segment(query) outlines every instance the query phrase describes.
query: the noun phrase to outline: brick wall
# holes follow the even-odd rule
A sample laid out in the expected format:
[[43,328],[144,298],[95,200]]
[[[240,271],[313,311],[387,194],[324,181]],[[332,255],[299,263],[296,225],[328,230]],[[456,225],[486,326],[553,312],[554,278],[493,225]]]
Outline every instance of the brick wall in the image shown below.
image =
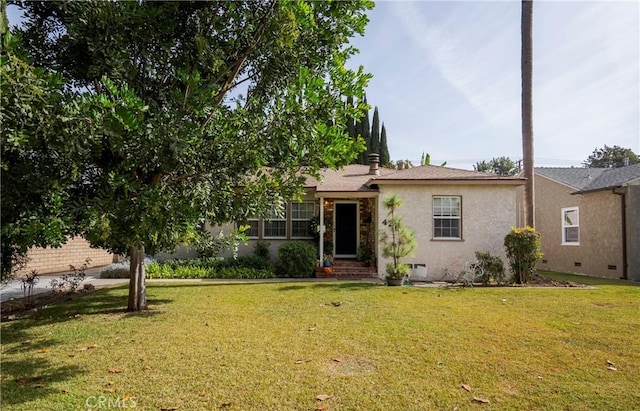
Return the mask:
[[70,264],[78,268],[82,266],[87,258],[92,259],[87,267],[98,267],[107,265],[117,261],[117,257],[103,249],[95,248],[91,248],[86,240],[80,237],[69,238],[66,244],[59,248],[34,248],[29,251],[28,256],[30,260],[24,269],[20,270],[18,274],[28,273],[32,270],[36,270],[39,274],[54,273],[70,270]]

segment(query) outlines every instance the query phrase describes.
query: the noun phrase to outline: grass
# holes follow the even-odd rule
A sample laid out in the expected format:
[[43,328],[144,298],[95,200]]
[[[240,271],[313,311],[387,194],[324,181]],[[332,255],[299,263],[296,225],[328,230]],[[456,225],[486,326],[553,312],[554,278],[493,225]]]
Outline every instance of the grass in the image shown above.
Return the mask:
[[[104,289],[76,300],[43,309],[23,319],[2,323],[2,410],[56,410],[113,408],[199,410],[305,410],[322,409],[349,410],[469,410],[514,409],[627,410],[640,408],[640,396],[637,386],[640,362],[640,287],[600,279],[596,288],[549,289],[537,288],[400,288],[353,282],[232,284],[210,283],[149,283],[147,289],[152,311],[138,314],[125,314],[127,288]],[[316,397],[323,394],[332,396],[322,402]],[[607,370],[609,360],[617,370]],[[473,397],[490,401],[482,405]]]

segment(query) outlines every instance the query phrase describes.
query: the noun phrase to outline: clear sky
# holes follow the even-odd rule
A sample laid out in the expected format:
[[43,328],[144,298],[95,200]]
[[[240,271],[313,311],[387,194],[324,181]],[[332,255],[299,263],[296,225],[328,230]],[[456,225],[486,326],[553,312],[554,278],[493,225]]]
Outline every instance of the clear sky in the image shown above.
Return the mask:
[[[432,165],[447,161],[447,166],[471,169],[476,162],[504,155],[516,160],[522,158],[520,105],[520,0],[477,1],[379,1],[369,15],[370,19],[365,35],[351,40],[360,51],[349,63],[353,68],[362,65],[374,76],[368,88],[368,103],[379,108],[381,120],[386,124],[392,160],[407,159],[418,165],[423,151],[431,154]],[[640,1],[553,1],[535,0],[534,5],[534,137],[536,166],[579,166],[597,148],[615,145],[631,149],[640,155]],[[13,6],[8,9],[10,23],[16,23],[19,13]]]
[[[361,51],[350,61],[352,66],[363,65],[373,76],[367,94],[370,106],[378,106],[381,119],[386,125],[392,159],[408,159],[418,165],[422,151],[430,153],[433,165],[446,161],[448,166],[471,169],[477,161],[505,155],[515,160],[522,157],[521,131],[520,18],[520,1],[380,1],[369,14],[370,20],[364,37],[355,38],[351,43]],[[617,145],[640,152],[640,1],[534,1],[534,145],[536,166],[579,166],[598,147]]]

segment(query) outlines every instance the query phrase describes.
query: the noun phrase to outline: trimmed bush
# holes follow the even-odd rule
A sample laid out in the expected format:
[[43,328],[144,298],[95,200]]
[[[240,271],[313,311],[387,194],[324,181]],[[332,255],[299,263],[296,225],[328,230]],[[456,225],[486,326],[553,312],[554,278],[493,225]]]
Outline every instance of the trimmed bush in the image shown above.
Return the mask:
[[512,228],[511,232],[505,236],[504,243],[510,268],[513,274],[513,280],[519,284],[525,284],[529,282],[535,273],[535,266],[537,262],[542,256],[540,249],[540,234],[531,227],[528,226],[519,228]]
[[122,279],[129,278],[130,276],[130,270],[127,268],[114,268],[110,269],[106,269],[100,272],[100,278],[118,279]]
[[475,255],[484,273],[481,279],[482,283],[486,285],[493,281],[502,286],[505,282],[505,270],[503,261],[500,257],[491,255],[489,252],[484,253],[480,252],[476,252]]
[[317,251],[315,247],[307,242],[299,241],[293,241],[282,244],[278,251],[278,259],[275,270],[278,277],[289,277],[300,278],[312,276],[314,271],[317,259]]
[[[220,279],[252,279],[275,278],[272,266],[265,266],[264,261],[255,258],[247,259],[243,259],[239,258],[238,260],[218,260],[214,261],[210,259],[178,260],[168,260],[163,263],[153,263],[146,268],[146,272],[147,278],[154,279],[197,279],[201,278]],[[251,261],[248,265],[242,266],[243,262]],[[250,265],[262,266],[267,268],[259,268],[253,267]]]
[[270,255],[270,243],[262,240],[259,240],[255,242],[254,249],[254,255],[263,259],[267,261],[270,261],[271,256]]

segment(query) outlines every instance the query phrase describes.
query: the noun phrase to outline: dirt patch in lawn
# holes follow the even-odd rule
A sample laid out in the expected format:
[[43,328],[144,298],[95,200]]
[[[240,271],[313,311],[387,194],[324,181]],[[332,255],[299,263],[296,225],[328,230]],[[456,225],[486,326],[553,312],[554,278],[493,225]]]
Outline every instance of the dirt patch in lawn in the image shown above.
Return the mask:
[[15,320],[29,314],[59,303],[76,299],[91,292],[95,291],[95,286],[88,284],[82,288],[70,293],[57,293],[49,292],[37,294],[31,297],[31,301],[27,301],[27,298],[22,298],[10,300],[2,303],[0,310],[0,319],[2,322]]
[[336,359],[331,360],[325,367],[325,372],[331,376],[355,376],[365,374],[369,374],[375,372],[377,367],[372,361],[366,359],[356,358]]
[[546,277],[537,274],[533,276],[533,277],[530,283],[525,286],[540,287],[571,287],[584,288],[589,286],[573,282],[565,280],[558,280]]

